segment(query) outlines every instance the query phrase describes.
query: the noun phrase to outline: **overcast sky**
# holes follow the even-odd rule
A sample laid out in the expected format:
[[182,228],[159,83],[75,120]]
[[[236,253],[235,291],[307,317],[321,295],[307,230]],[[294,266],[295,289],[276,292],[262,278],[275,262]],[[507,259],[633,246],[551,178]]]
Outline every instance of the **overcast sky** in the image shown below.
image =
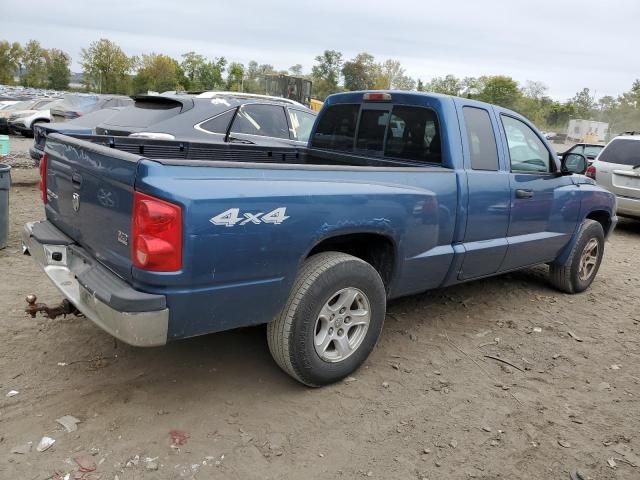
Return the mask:
[[80,49],[98,38],[108,38],[120,45],[127,54],[165,53],[177,58],[183,53],[192,50],[209,57],[224,56],[231,61],[269,63],[282,70],[300,62],[308,72],[316,56],[326,49],[340,50],[347,59],[362,51],[370,52],[379,60],[390,58],[399,59],[409,75],[425,80],[450,73],[463,77],[490,74],[510,75],[518,81],[537,80],[546,84],[552,97],[562,100],[573,96],[578,89],[588,87],[598,96],[618,94],[629,89],[633,80],[640,77],[639,38],[640,0],[401,0],[381,2],[357,0],[217,0],[106,0],[22,1],[0,0],[0,39],[23,42],[32,38],[40,41],[45,48],[59,47],[73,57],[72,71],[79,71]]

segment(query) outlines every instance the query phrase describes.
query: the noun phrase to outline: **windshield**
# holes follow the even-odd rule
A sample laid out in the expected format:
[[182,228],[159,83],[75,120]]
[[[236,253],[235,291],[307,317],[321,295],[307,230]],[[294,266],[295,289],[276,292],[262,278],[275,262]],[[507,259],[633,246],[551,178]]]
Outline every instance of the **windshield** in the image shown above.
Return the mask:
[[603,150],[604,146],[592,145],[586,145],[584,149],[584,155],[589,158],[594,158]]

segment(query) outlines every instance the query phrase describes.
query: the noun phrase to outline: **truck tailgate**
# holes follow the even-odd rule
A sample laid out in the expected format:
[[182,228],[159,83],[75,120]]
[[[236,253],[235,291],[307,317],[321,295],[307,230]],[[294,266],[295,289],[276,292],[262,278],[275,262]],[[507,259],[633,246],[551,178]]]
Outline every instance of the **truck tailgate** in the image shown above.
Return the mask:
[[89,252],[99,261],[124,279],[131,278],[131,256],[129,243],[134,187],[138,162],[141,157],[58,134],[48,135],[46,144],[47,166],[46,187],[47,191],[46,218]]

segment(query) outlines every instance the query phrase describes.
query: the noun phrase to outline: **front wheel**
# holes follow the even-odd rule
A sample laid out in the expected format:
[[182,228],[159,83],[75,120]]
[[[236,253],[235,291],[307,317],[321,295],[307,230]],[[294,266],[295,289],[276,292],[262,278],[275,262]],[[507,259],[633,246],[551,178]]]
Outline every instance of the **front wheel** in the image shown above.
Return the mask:
[[335,382],[347,376],[358,368],[366,359],[375,345],[382,329],[386,308],[386,292],[380,275],[371,265],[353,256],[337,252],[325,252],[313,256],[306,260],[297,276],[287,303],[282,312],[267,328],[269,348],[275,361],[285,372],[306,385],[315,387]]
[[562,265],[550,264],[550,281],[558,289],[567,293],[579,293],[587,289],[595,279],[603,257],[605,240],[603,227],[597,221],[587,219],[583,223],[578,234],[578,238],[567,260]]

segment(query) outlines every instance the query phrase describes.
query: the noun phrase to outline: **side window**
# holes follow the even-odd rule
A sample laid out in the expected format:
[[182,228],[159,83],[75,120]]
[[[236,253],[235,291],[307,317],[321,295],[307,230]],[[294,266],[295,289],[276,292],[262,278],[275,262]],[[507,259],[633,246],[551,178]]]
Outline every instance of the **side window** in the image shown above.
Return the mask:
[[357,120],[360,104],[339,104],[325,108],[322,113],[311,143],[312,147],[344,151],[352,151],[355,134]]
[[289,131],[283,107],[276,105],[249,104],[240,108],[234,120],[231,130],[232,133],[241,134],[247,134],[279,138],[289,139]]
[[229,124],[232,119],[236,109],[231,109],[216,116],[199,124],[199,128],[208,132],[213,133],[226,135]]
[[467,136],[470,152],[471,168],[475,170],[483,170],[498,171],[498,161],[497,146],[494,132],[489,114],[486,110],[472,107],[463,107],[463,113],[466,126]]
[[394,106],[389,121],[389,125],[384,153],[386,156],[432,163],[441,163],[441,146],[439,128],[437,117],[434,111],[427,108],[416,107]]
[[297,110],[289,109],[288,111],[292,134],[294,140],[303,141],[308,141],[310,134],[316,118],[316,116],[310,113]]
[[389,111],[373,110],[362,110],[358,130],[356,146],[357,150],[365,150],[369,153],[376,152],[382,155],[384,145],[385,133],[389,117]]
[[511,165],[511,170],[526,173],[545,173],[555,171],[555,165],[551,159],[551,155],[543,143],[528,125],[514,118],[503,115],[501,116],[507,139]]
[[584,146],[582,145],[578,145],[576,146],[570,150],[570,154],[571,153],[583,154],[584,150]]

